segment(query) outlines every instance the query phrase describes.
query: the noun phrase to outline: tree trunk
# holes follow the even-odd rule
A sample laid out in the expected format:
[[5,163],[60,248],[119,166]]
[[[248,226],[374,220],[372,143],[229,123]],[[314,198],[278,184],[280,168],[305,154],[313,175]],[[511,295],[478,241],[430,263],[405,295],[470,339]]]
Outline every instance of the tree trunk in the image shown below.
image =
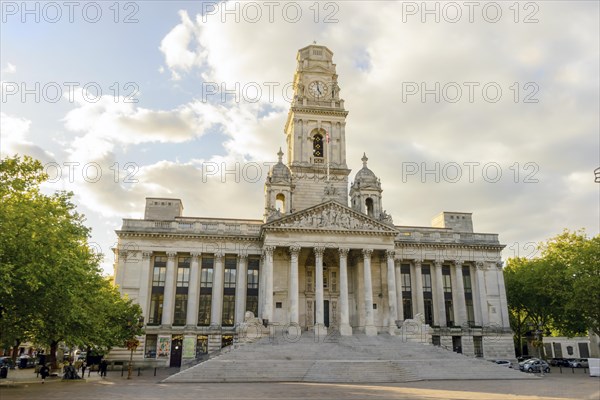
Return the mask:
[[58,365],[56,357],[57,348],[58,346],[58,342],[56,341],[52,341],[51,343],[49,359],[48,361],[50,362],[53,369],[57,369]]
[[13,347],[11,356],[12,360],[15,364],[16,366],[16,361],[18,354],[19,346],[21,342],[19,341],[21,340],[16,340],[15,343],[16,343]]

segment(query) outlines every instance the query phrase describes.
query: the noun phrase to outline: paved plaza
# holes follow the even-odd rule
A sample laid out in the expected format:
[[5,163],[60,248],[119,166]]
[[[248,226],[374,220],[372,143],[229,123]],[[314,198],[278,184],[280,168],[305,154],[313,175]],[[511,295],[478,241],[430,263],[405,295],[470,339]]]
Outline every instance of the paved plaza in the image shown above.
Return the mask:
[[56,399],[90,397],[100,399],[118,400],[123,399],[161,399],[176,399],[180,400],[193,399],[285,399],[289,400],[304,399],[418,399],[483,399],[490,400],[521,399],[583,399],[596,400],[600,398],[600,379],[589,377],[580,370],[573,374],[569,371],[559,375],[558,370],[539,379],[521,380],[426,381],[394,384],[337,384],[315,383],[214,383],[192,384],[165,384],[160,381],[177,370],[159,370],[155,378],[152,371],[142,371],[142,376],[135,376],[130,381],[121,376],[120,371],[110,371],[107,379],[102,380],[93,372],[87,381],[67,382],[52,380],[43,385],[30,370],[23,371],[28,374],[27,380],[13,377],[20,371],[11,371],[15,384],[10,386],[0,386],[0,396],[1,400],[18,399]]

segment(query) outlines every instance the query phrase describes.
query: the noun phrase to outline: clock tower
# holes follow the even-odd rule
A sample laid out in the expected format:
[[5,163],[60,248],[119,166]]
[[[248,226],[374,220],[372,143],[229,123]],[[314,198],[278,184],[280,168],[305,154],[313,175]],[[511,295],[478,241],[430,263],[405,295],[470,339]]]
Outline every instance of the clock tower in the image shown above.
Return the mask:
[[287,163],[292,175],[292,211],[299,211],[331,199],[334,199],[344,205],[348,205],[348,176],[350,172],[346,163],[345,122],[348,113],[344,108],[344,102],[339,96],[338,76],[336,72],[336,66],[332,61],[333,53],[324,46],[313,44],[299,50],[297,56],[297,67],[294,77],[294,94],[285,127],[287,146]]

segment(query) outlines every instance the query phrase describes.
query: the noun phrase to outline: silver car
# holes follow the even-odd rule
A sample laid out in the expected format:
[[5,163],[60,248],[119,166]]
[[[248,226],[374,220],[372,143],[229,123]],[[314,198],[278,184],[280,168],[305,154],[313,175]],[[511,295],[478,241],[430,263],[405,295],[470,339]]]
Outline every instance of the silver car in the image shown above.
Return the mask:
[[531,361],[524,363],[520,368],[521,370],[529,373],[534,372],[539,372],[543,371],[545,373],[550,373],[550,367],[548,363],[546,361],[542,360],[531,360]]

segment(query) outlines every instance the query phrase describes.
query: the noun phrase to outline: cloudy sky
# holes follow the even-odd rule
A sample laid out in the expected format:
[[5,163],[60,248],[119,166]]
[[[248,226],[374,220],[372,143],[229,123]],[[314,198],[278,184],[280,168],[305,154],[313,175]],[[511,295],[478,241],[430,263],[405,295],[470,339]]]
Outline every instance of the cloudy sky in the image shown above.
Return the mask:
[[[431,218],[442,210],[472,212],[475,231],[499,233],[501,242],[507,244],[503,257],[532,255],[531,245],[567,229],[585,228],[589,234],[598,234],[600,184],[594,182],[594,169],[599,166],[599,3],[595,1],[479,2],[418,2],[368,1],[336,2],[254,2],[236,3],[157,1],[48,3],[2,2],[1,49],[2,108],[0,149],[2,156],[25,153],[43,161],[51,178],[45,190],[74,190],[77,203],[93,230],[93,244],[105,253],[104,269],[112,273],[112,248],[122,218],[143,218],[144,198],[158,196],[182,198],[187,216],[262,218],[263,209],[263,181],[280,145],[285,149],[284,125],[289,107],[287,85],[293,78],[297,50],[315,41],[333,50],[341,91],[349,114],[346,127],[348,164],[353,176],[360,168],[363,151],[369,156],[369,167],[382,179],[384,207],[398,225],[429,226]],[[245,179],[245,165],[263,165],[260,179]]]

